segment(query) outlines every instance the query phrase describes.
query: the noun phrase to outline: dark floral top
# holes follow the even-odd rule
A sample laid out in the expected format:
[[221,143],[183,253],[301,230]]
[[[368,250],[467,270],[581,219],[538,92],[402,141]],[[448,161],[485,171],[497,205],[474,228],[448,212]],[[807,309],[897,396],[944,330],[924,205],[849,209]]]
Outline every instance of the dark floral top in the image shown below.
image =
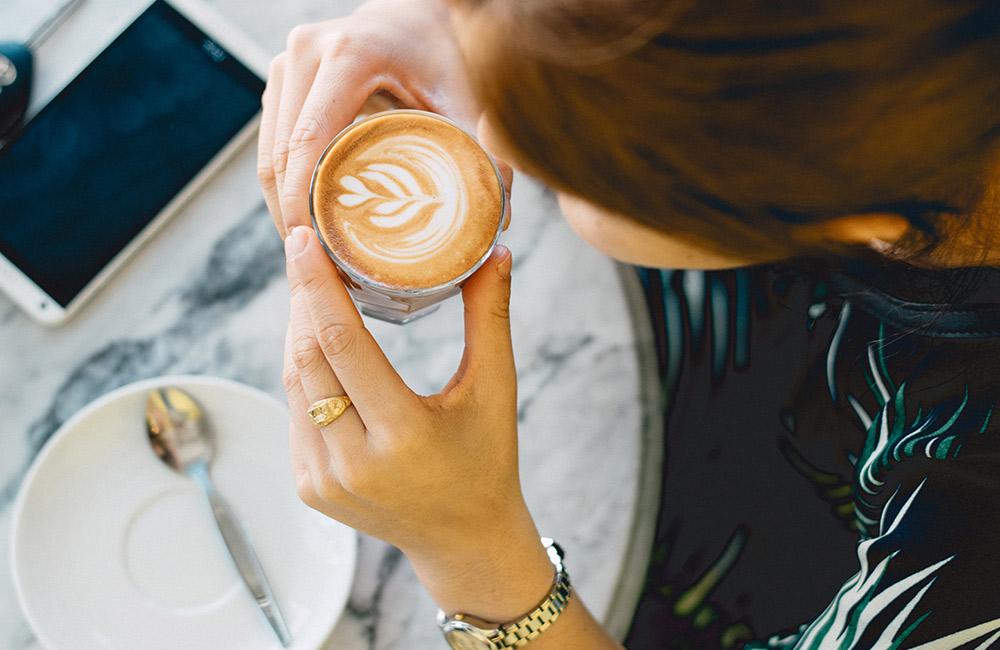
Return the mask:
[[1000,650],[1000,415],[992,417],[1000,386],[1000,270],[970,269],[934,273],[911,270],[891,282],[884,272],[809,274],[765,267],[719,272],[639,270],[657,337],[657,353],[667,401],[662,506],[645,590],[626,644],[632,650],[703,648]]

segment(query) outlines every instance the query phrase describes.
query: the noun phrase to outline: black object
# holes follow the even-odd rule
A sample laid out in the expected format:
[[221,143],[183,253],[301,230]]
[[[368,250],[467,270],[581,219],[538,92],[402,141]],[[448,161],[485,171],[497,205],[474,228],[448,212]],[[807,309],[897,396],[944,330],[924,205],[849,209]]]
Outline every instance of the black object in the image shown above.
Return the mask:
[[62,6],[33,32],[26,42],[0,42],[0,141],[11,135],[20,124],[28,105],[33,76],[33,52],[84,0],[65,0]]
[[4,138],[19,124],[28,106],[33,69],[33,58],[29,49],[24,44],[13,42],[2,42],[0,46],[0,138]]

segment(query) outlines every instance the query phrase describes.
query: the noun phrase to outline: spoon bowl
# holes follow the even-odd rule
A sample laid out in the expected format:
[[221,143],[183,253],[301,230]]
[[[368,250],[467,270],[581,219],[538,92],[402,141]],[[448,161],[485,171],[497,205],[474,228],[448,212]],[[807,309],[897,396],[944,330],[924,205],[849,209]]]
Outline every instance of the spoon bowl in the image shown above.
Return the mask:
[[175,470],[184,473],[192,463],[210,463],[214,456],[214,439],[211,430],[199,405],[191,396],[177,388],[169,387],[150,391],[145,414],[149,439],[157,456]]

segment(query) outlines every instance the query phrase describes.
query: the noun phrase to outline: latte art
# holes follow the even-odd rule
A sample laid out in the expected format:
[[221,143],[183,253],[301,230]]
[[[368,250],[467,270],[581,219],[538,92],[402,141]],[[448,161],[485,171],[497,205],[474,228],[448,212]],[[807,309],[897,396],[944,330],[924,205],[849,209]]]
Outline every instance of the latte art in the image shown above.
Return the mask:
[[469,274],[485,258],[496,239],[504,211],[503,189],[495,165],[471,135],[445,119],[417,111],[392,111],[361,121],[345,131],[330,145],[317,167],[312,186],[311,205],[316,228],[336,263],[359,279],[395,291],[422,290],[452,284]]
[[[468,215],[468,201],[460,170],[444,148],[427,138],[413,135],[403,135],[386,139],[361,156],[359,160],[372,160],[358,176],[346,175],[339,180],[346,192],[337,198],[341,206],[352,208],[363,206],[370,211],[365,222],[344,222],[343,229],[351,244],[372,257],[388,262],[414,264],[427,262],[461,232],[462,222]],[[380,160],[397,160],[391,164]]]

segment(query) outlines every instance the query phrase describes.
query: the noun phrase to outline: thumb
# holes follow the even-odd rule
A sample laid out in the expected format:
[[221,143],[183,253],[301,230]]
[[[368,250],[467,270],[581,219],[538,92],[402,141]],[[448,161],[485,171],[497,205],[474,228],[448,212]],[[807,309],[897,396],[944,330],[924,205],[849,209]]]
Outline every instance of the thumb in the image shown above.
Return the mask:
[[475,377],[497,376],[506,382],[514,373],[509,314],[512,256],[505,246],[497,246],[489,258],[463,285],[462,294],[465,310],[465,356],[466,372]]

